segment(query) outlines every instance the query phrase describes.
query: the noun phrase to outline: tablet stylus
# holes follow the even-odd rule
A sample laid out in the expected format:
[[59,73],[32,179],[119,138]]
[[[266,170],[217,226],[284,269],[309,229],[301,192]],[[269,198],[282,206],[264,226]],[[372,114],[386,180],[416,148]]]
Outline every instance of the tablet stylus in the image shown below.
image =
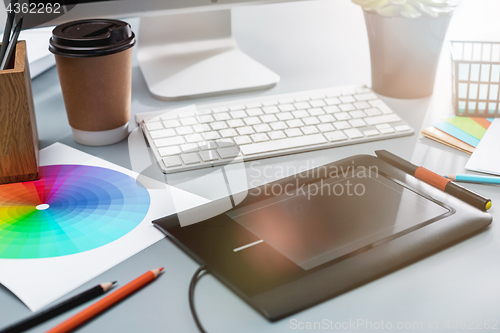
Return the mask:
[[483,211],[490,209],[492,204],[491,200],[486,198],[481,195],[476,193],[461,186],[456,183],[421,166],[417,166],[385,150],[374,151],[378,158],[407,173],[463,201]]

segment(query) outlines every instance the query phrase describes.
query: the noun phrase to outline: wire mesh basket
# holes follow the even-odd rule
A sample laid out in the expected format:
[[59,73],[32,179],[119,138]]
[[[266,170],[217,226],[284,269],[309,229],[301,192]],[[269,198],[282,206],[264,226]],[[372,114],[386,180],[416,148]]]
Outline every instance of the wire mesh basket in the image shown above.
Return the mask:
[[499,96],[500,74],[500,42],[475,42],[451,41],[450,43],[452,62],[453,90],[453,101],[456,114],[462,116],[489,117],[500,117],[499,110],[500,101]]

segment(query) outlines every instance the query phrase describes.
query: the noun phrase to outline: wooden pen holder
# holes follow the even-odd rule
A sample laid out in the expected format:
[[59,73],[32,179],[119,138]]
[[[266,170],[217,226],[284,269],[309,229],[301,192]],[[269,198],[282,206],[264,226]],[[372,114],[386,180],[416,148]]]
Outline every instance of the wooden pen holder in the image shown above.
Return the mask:
[[0,184],[34,180],[38,179],[38,173],[39,145],[30,76],[25,41],[18,41],[13,59],[14,67],[0,72]]

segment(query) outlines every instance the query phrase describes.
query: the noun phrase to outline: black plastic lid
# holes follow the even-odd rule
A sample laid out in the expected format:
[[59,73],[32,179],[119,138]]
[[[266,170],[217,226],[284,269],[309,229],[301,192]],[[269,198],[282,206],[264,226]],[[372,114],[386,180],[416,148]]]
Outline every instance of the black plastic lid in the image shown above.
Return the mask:
[[49,50],[53,53],[57,55],[69,57],[90,57],[107,55],[120,52],[129,48],[135,44],[135,36],[129,24],[120,20],[104,19],[88,19],[69,22],[55,27],[52,32],[52,36],[50,40]]

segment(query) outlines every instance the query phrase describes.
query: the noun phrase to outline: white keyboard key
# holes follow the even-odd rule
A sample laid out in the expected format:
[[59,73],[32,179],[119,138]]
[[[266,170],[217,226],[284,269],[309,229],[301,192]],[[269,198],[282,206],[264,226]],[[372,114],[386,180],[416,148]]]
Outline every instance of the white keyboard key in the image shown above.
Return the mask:
[[267,114],[271,114],[280,112],[281,111],[277,108],[279,107],[273,106],[265,106],[267,107],[263,107],[262,110]]
[[167,120],[163,122],[163,124],[165,127],[166,128],[173,128],[181,126],[180,122],[177,120]]
[[409,131],[412,129],[408,126],[406,125],[403,125],[399,126],[395,126],[395,130],[399,132]]
[[283,99],[279,100],[279,104],[290,104],[294,102],[295,101],[291,98],[285,98],[287,99]]
[[365,94],[360,94],[353,96],[359,101],[364,101],[378,99],[377,95],[376,95],[373,93],[367,93]]
[[321,124],[317,125],[317,128],[322,132],[326,132],[333,131],[336,129],[330,124]]
[[340,99],[333,97],[335,98],[329,98],[325,99],[326,104],[330,106],[335,105],[341,104],[341,103]]
[[353,118],[363,118],[367,116],[364,111],[359,110],[355,110],[357,111],[353,111],[349,112],[350,116]]
[[250,109],[247,109],[246,111],[249,116],[259,116],[264,114],[264,113],[261,108],[254,108]]
[[292,114],[289,112],[282,112],[275,115],[279,120],[283,121],[292,119],[294,118]]
[[375,116],[380,115],[382,114],[380,110],[377,108],[367,108],[369,109],[365,109],[364,112],[369,116]]
[[200,158],[199,158],[198,154],[194,153],[189,153],[191,154],[185,154],[181,156],[181,157],[185,165],[195,164],[200,162]]
[[261,122],[261,120],[257,117],[247,117],[249,118],[245,118],[244,121],[246,124],[246,125],[250,126],[258,124],[262,123]]
[[197,124],[192,126],[193,130],[198,133],[209,131],[211,131],[211,127],[207,124]]
[[288,137],[292,137],[301,136],[304,134],[297,128],[289,128],[291,129],[286,129],[285,132]]
[[326,115],[322,115],[318,117],[319,119],[322,123],[330,123],[336,121],[336,120],[332,115],[328,114]]
[[240,137],[235,137],[234,140],[237,145],[243,145],[252,143],[252,141],[249,136],[238,136]]
[[272,115],[268,115],[260,116],[260,119],[263,121],[261,122],[267,123],[279,121],[278,120],[275,115],[271,114]]
[[259,134],[255,134],[251,135],[252,140],[257,143],[260,142],[268,141],[269,139],[267,135],[263,133],[257,133]]
[[350,111],[355,110],[355,109],[354,105],[349,103],[350,104],[343,104],[339,105],[339,107],[342,111],[347,112],[345,111]]
[[181,122],[183,126],[187,126],[196,124],[199,122],[193,117],[186,117],[188,118],[184,118],[180,119]]
[[294,120],[290,120],[286,121],[286,124],[289,126],[287,127],[293,128],[300,127],[304,126],[304,123],[299,119],[292,119]]
[[233,120],[228,120],[227,123],[230,126],[228,127],[234,128],[246,126],[246,124],[242,121],[244,120],[238,119],[231,119]]
[[320,100],[325,98],[327,96],[324,94],[315,94],[311,96],[311,99],[314,100]]
[[330,114],[339,112],[341,111],[339,107],[337,106],[326,106],[328,107],[323,107],[323,109],[326,113]]
[[350,89],[348,90],[343,90],[341,91],[342,95],[343,96],[352,95],[356,94],[355,90]]
[[344,133],[351,139],[360,138],[364,136],[358,129],[354,128],[352,129],[350,129],[344,130]]
[[272,140],[276,140],[286,138],[286,136],[284,132],[282,131],[276,131],[272,132],[269,132],[268,135],[271,139]]
[[391,114],[389,115],[385,115],[370,117],[365,118],[366,123],[370,125],[374,125],[378,124],[385,123],[397,122],[401,120],[396,114]]
[[368,103],[374,107],[376,107],[384,114],[389,114],[393,113],[392,109],[391,109],[381,100],[373,100],[375,101],[371,101]]
[[235,137],[233,136],[238,136],[238,132],[234,129],[231,128],[231,129],[220,130],[219,132],[222,137],[226,138]]
[[300,110],[292,112],[293,116],[296,118],[310,117],[309,116],[311,115],[305,110]]
[[312,135],[293,138],[282,139],[273,141],[255,144],[241,146],[240,149],[244,155],[252,155],[261,153],[274,151],[293,148],[308,146],[325,143],[327,142],[325,138],[320,134],[315,134],[317,135]]
[[185,144],[180,146],[181,149],[183,153],[194,152],[199,150],[199,148],[198,144],[192,143],[188,143],[190,144]]
[[316,117],[310,117],[306,118],[303,118],[302,120],[305,124],[309,126],[310,125],[315,125],[320,123],[319,119]]
[[205,151],[201,151],[199,154],[202,160],[205,162],[216,160],[220,159],[216,151],[214,150],[207,150]]
[[218,147],[223,148],[234,146],[236,144],[230,139],[221,139],[223,140],[218,140],[217,143]]
[[273,129],[274,130],[278,130],[287,129],[288,127],[285,122],[274,122],[276,123],[271,123],[270,125]]
[[163,129],[163,127],[161,123],[159,122],[152,122],[150,123],[146,123],[146,126],[149,131],[151,131]]
[[161,129],[163,130],[151,131],[149,132],[152,138],[155,139],[163,138],[167,137],[171,137],[176,135],[176,132],[172,129]]
[[307,110],[311,116],[315,116],[324,115],[325,113],[325,111],[321,108],[312,108]]
[[169,146],[171,147],[166,147],[158,149],[159,154],[163,157],[167,156],[180,154],[181,152],[180,148],[177,146]]
[[309,102],[312,107],[317,108],[315,107],[320,107],[327,106],[327,105],[323,100],[319,99],[320,100],[313,100]]
[[295,98],[295,102],[300,102],[309,101],[310,99],[310,97],[308,96],[302,96]]
[[393,133],[396,131],[391,127],[387,128],[384,128],[379,130],[382,134],[386,134]]
[[176,133],[177,131],[178,135],[185,135],[193,133],[193,129],[189,126],[182,126],[184,127],[180,127],[176,128]]
[[358,109],[364,109],[372,107],[366,102],[356,102],[352,104]]
[[199,142],[204,140],[200,134],[190,134],[192,135],[187,135],[184,137],[188,143],[194,143]]
[[349,120],[350,125],[355,128],[359,127],[363,127],[367,125],[366,124],[362,119],[352,119],[354,120]]
[[173,156],[165,158],[162,159],[165,166],[167,168],[179,166],[183,165],[182,164],[181,160],[176,156]]
[[346,112],[342,112],[334,114],[334,117],[338,120],[340,121],[345,120],[351,119],[351,116]]
[[255,133],[254,129],[251,127],[249,126],[245,126],[247,127],[241,127],[237,129],[238,133],[241,135],[246,135]]
[[269,100],[271,101],[267,101],[263,102],[263,105],[266,106],[274,106],[278,104],[278,101],[274,100]]
[[351,128],[350,124],[348,122],[344,121],[340,121],[333,123],[336,129],[341,130]]
[[231,115],[230,117],[229,113],[225,112],[224,113],[220,113],[214,114],[214,118],[218,121],[223,121],[231,119]]
[[222,159],[229,158],[233,158],[239,155],[240,149],[237,147],[230,147],[228,148],[222,148],[217,150],[218,153]]
[[234,106],[230,106],[229,109],[232,111],[241,110],[245,109],[245,106],[243,105],[232,105]]
[[294,103],[294,105],[295,109],[299,110],[302,109],[306,109],[311,108],[311,105],[309,103],[305,102],[297,102],[299,103]]
[[314,134],[319,133],[318,129],[314,126],[306,126],[301,128],[302,132],[306,135]]
[[341,131],[336,131],[332,132],[324,133],[324,134],[328,140],[332,142],[339,141],[347,140],[347,136]]
[[387,128],[391,128],[392,127],[388,124],[379,124],[375,126],[376,128],[380,130],[383,129]]
[[246,112],[242,110],[238,110],[240,111],[234,111],[230,112],[231,117],[234,119],[244,118],[248,116]]
[[212,122],[214,121],[214,117],[210,115],[203,115],[198,117],[198,122],[201,123],[207,123]]
[[253,126],[256,132],[258,133],[262,133],[272,131],[271,127],[267,124],[261,124]]
[[343,96],[338,98],[344,103],[351,103],[356,102],[356,99],[354,97],[350,96]]
[[199,142],[198,145],[201,151],[202,150],[208,150],[217,148],[216,142],[212,141],[205,141],[203,142]]
[[279,111],[286,112],[295,110],[295,107],[291,104],[281,104],[277,107],[281,110]]
[[155,145],[157,148],[171,146],[175,145],[179,145],[185,143],[184,138],[180,136],[176,136],[176,137],[167,138],[154,140]]
[[217,108],[213,108],[212,111],[214,113],[218,113],[225,112],[229,111],[229,108],[225,107],[219,107]]
[[249,103],[251,104],[246,104],[246,108],[248,109],[259,108],[263,105],[260,103]]
[[378,130],[372,129],[374,130],[368,130],[363,132],[364,135],[368,137],[371,136],[375,136],[380,134]]
[[222,121],[217,121],[219,122],[214,122],[210,124],[213,130],[218,130],[225,129],[227,128],[227,124],[226,123]]
[[215,140],[220,138],[220,136],[218,132],[212,131],[210,132],[206,132],[202,133],[204,139],[207,140]]

